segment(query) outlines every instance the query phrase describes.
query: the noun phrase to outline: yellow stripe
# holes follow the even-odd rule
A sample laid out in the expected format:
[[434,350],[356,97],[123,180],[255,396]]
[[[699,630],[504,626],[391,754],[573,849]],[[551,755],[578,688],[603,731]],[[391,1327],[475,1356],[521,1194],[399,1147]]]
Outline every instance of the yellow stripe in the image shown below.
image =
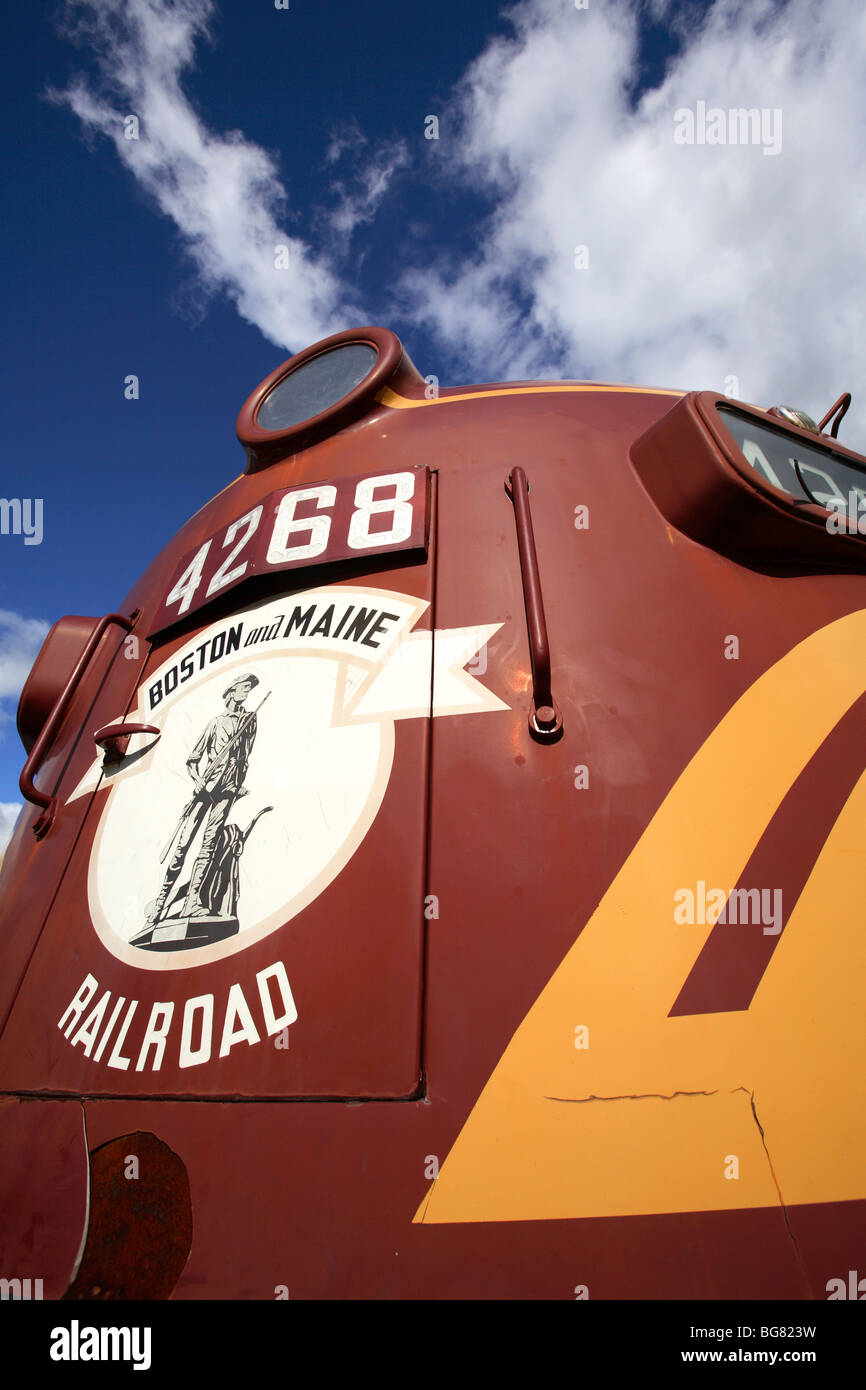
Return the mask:
[[[866,1198],[866,1113],[855,1101],[866,1043],[862,990],[866,961],[860,890],[866,786],[864,773],[831,832],[748,1010],[669,1017],[670,1009],[713,927],[675,923],[675,891],[733,887],[780,802],[822,742],[866,687],[866,611],[861,609],[814,632],[763,673],[724,716],[676,782],[591,918],[517,1030],[460,1132],[414,1220],[426,1222],[537,1220],[770,1206]],[[728,925],[732,951],[740,934],[763,931],[762,925]],[[577,1028],[587,1028],[588,1047],[574,1043]]]
[[537,394],[587,392],[608,393],[657,394],[680,398],[686,393],[664,388],[642,388],[619,385],[604,385],[591,383],[577,384],[563,384],[505,387],[500,389],[472,391],[455,395],[439,396],[428,399],[410,399],[399,395],[386,386],[376,397],[377,402],[394,409],[405,409],[459,402],[487,397]]

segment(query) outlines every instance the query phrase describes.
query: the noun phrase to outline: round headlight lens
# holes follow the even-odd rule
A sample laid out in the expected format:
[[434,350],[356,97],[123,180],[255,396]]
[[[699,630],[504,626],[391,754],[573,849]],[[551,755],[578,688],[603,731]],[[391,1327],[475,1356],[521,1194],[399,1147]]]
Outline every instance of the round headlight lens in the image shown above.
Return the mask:
[[375,348],[365,343],[349,343],[331,349],[302,364],[274,386],[257,410],[256,422],[260,428],[270,431],[286,430],[317,416],[338,402],[362,382],[375,365],[378,355]]

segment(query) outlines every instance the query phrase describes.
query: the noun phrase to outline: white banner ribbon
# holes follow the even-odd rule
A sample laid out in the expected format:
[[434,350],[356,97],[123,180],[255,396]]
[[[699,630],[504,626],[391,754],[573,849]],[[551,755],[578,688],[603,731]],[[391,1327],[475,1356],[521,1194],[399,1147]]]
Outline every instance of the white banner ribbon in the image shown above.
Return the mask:
[[[411,630],[430,604],[410,596],[377,589],[336,588],[307,591],[293,599],[263,603],[202,630],[151,673],[139,688],[137,707],[109,723],[145,723],[158,728],[179,697],[217,674],[227,679],[253,661],[300,653],[341,661],[343,682],[339,713],[335,713],[334,725],[504,710],[510,708],[464,668],[503,625],[498,623],[429,632]],[[100,783],[111,785],[131,769],[141,770],[143,758],[156,741],[153,735],[133,734],[125,758],[106,765],[98,755],[67,801],[94,791]]]

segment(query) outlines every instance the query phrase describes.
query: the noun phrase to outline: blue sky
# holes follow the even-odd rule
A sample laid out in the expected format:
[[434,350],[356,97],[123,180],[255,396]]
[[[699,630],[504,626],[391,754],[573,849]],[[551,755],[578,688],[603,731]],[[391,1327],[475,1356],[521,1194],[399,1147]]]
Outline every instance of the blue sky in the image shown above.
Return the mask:
[[[286,356],[331,331],[365,322],[382,323],[399,333],[419,368],[448,384],[541,376],[591,378],[721,390],[732,375],[743,400],[792,403],[820,415],[844,388],[856,391],[842,438],[866,440],[855,365],[866,360],[861,294],[866,205],[864,189],[866,19],[845,0],[718,0],[704,4],[662,0],[527,0],[510,7],[484,0],[403,6],[380,0],[292,0],[288,11],[262,0],[81,0],[68,4],[5,7],[5,286],[3,497],[43,500],[42,543],[0,534],[0,842],[14,818],[23,753],[13,724],[17,695],[48,624],[63,614],[109,612],[180,525],[244,466],[233,422],[249,390]],[[747,144],[677,144],[674,113],[700,104],[767,109],[767,138]],[[290,245],[289,271],[273,267],[274,244]],[[138,115],[139,140],[124,140],[124,117]],[[123,398],[127,375],[139,376],[139,400]],[[428,115],[439,119],[438,140],[424,138]],[[780,148],[767,148],[776,109]],[[588,265],[576,266],[576,245],[587,247]]]

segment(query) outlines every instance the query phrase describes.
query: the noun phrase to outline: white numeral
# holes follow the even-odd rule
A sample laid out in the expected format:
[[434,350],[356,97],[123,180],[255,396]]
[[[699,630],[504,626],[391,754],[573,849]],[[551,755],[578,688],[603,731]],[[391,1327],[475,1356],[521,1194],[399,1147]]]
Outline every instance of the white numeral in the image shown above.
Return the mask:
[[201,581],[203,566],[211,545],[211,540],[207,540],[199,550],[191,563],[178,580],[166,598],[165,603],[166,607],[175,602],[179,602],[178,616],[186,612],[189,608],[195,593]]
[[[266,558],[269,564],[281,564],[291,560],[310,559],[322,553],[327,547],[331,523],[331,516],[319,516],[295,518],[295,507],[301,500],[314,500],[318,509],[333,507],[336,499],[336,488],[332,485],[320,485],[287,493],[280,502]],[[308,540],[288,545],[288,537],[298,532],[310,533]]]
[[[413,509],[410,500],[414,494],[415,476],[411,471],[395,474],[364,478],[357,485],[354,502],[356,509],[351,518],[348,537],[349,548],[357,550],[399,543],[409,538],[412,529]],[[393,512],[393,522],[389,529],[371,533],[369,528],[371,516]],[[376,488],[388,485],[397,488],[393,497],[374,499],[373,494]]]
[[747,460],[757,471],[762,471],[770,483],[783,491],[788,490],[780,480],[766,457],[765,453],[757,442],[747,439],[742,446],[742,451]]
[[207,598],[241,577],[246,571],[248,562],[246,561],[231,571],[229,567],[257,529],[263,509],[261,504],[228,527],[223,543],[223,549],[234,539],[241,527],[247,524],[247,530],[211,579],[206,591]]

